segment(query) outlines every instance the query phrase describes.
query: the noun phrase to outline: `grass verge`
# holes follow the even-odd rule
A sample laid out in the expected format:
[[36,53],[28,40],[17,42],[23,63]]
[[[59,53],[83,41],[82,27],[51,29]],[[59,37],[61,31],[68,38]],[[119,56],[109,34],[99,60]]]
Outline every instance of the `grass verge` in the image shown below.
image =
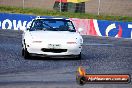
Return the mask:
[[67,18],[71,17],[74,18],[78,18],[93,19],[106,20],[119,21],[123,21],[132,22],[132,17],[124,16],[110,16],[100,15],[96,15],[84,13],[77,13],[65,12],[61,12],[61,13],[57,11],[51,10],[46,10],[35,8],[23,8],[25,9],[18,7],[4,6],[0,6],[0,12],[9,13],[15,13],[28,14],[32,15],[47,16],[54,16],[69,17]]

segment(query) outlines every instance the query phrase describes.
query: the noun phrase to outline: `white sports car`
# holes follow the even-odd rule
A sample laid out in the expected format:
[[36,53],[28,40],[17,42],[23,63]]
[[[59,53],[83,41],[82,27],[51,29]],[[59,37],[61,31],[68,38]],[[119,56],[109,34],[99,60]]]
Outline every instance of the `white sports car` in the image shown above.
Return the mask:
[[[37,18],[32,21],[30,28],[27,28],[27,30],[23,32],[22,39],[22,54],[26,60],[30,56],[36,56],[53,57],[69,57],[76,58],[80,59],[81,57],[81,52],[83,41],[82,37],[81,36],[78,32],[77,33],[73,24],[69,19],[57,18]],[[79,29],[80,32],[83,30]]]

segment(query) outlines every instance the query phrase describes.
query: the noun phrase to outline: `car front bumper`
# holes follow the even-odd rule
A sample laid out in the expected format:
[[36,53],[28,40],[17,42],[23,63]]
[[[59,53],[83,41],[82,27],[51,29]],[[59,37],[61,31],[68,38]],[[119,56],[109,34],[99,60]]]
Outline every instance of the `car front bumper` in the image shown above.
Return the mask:
[[[60,47],[62,48],[56,49],[51,49],[47,47],[47,45],[42,46],[34,45],[31,46],[31,45],[27,47],[28,52],[32,55],[35,56],[33,55],[41,56],[45,56],[56,57],[54,56],[58,57],[62,57],[63,55],[63,57],[76,56],[80,54],[81,53],[82,45],[78,44],[74,44],[70,45],[64,45]],[[44,49],[46,50],[43,50]]]

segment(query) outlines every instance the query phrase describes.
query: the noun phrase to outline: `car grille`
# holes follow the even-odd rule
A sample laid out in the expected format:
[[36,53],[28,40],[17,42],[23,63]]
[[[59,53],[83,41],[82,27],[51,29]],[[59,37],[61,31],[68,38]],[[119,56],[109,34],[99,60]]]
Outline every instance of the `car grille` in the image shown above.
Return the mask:
[[44,52],[49,52],[58,53],[67,52],[67,49],[52,49],[42,48],[41,50]]

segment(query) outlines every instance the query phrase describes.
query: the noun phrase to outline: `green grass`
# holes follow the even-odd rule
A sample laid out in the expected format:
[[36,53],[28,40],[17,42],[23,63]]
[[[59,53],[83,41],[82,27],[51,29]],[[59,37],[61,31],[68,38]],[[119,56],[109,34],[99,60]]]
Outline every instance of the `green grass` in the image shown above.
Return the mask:
[[124,16],[112,16],[98,15],[91,14],[81,13],[77,13],[65,12],[61,12],[61,13],[57,11],[51,10],[46,10],[35,8],[24,8],[24,9],[19,7],[15,7],[5,6],[0,6],[0,12],[9,13],[15,13],[28,14],[32,15],[47,16],[55,16],[68,17],[77,18],[92,19],[107,20],[119,21],[123,21],[132,22],[132,17]]

